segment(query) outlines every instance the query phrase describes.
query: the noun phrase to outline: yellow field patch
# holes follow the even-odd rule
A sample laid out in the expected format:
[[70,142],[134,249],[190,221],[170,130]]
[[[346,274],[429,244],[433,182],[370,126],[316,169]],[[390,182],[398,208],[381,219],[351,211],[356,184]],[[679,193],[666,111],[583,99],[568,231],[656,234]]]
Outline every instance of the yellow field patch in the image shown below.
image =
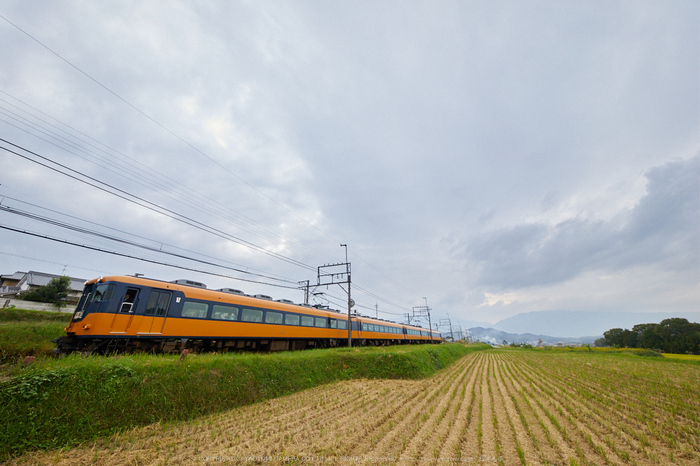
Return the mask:
[[687,360],[695,360],[700,361],[700,355],[677,354],[671,354],[665,353],[662,355],[666,358],[672,359]]

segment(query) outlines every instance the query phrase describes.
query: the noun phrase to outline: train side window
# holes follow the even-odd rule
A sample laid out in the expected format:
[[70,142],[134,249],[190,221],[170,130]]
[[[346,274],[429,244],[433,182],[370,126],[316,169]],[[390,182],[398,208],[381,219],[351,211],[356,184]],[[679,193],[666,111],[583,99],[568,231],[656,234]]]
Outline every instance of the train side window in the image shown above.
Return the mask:
[[132,309],[135,302],[138,294],[138,289],[132,288],[128,288],[125,295],[120,308],[120,313],[127,313],[132,312]]
[[335,329],[339,328],[338,327],[338,321],[335,319],[331,319],[330,322],[330,328]]
[[367,325],[366,323],[362,323],[361,325],[362,329],[362,331],[366,331],[368,330]]
[[212,319],[219,320],[229,320],[233,321],[238,320],[238,315],[239,309],[235,307],[229,306],[218,305],[214,305],[212,309]]
[[263,311],[261,310],[252,309],[244,308],[241,314],[241,321],[248,322],[261,323],[263,319]]
[[183,307],[182,313],[182,317],[186,317],[204,319],[207,317],[208,308],[208,304],[199,302],[189,301],[185,301]]
[[328,319],[325,317],[316,317],[315,320],[315,326],[321,328],[327,328],[328,326]]
[[167,292],[160,292],[160,297],[159,297],[156,309],[156,316],[162,317],[166,315],[168,310],[171,298],[171,293]]
[[339,329],[347,330],[347,321],[343,320],[339,320],[337,322],[338,326],[338,330]]
[[109,301],[112,297],[114,293],[116,286],[113,284],[101,284],[97,286],[97,287],[92,298],[92,302]]
[[265,321],[266,323],[275,324],[282,324],[284,316],[281,312],[266,311],[265,317]]
[[162,292],[153,290],[155,291],[151,291],[144,315],[156,315],[160,317],[165,316],[169,307],[171,297],[171,293],[167,292]]
[[301,325],[304,326],[313,326],[314,324],[314,318],[310,316],[302,316],[301,319]]
[[288,325],[293,325],[298,326],[300,323],[300,316],[296,314],[286,314],[285,317],[285,324]]

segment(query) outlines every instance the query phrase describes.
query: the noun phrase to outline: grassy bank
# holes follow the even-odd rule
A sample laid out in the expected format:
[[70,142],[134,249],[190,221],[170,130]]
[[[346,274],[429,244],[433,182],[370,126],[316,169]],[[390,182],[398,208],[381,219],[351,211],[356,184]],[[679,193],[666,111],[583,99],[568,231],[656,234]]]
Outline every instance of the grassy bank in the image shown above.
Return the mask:
[[11,364],[27,355],[40,356],[50,355],[55,347],[51,340],[65,334],[64,327],[70,322],[71,314],[54,312],[34,311],[15,309],[1,309],[0,314],[0,364]]
[[117,357],[97,357],[81,358],[77,356],[53,360],[47,359],[22,370],[19,374],[0,384],[0,424],[5,427],[0,433],[0,460],[31,450],[72,446],[86,440],[123,430],[156,422],[185,420],[287,394],[334,381],[358,378],[393,378],[414,379],[427,377],[472,351],[489,348],[485,345],[464,346],[457,344],[446,344],[438,346],[412,346],[381,348],[315,350],[269,354],[216,354],[190,355],[182,362],[178,356],[133,355]]

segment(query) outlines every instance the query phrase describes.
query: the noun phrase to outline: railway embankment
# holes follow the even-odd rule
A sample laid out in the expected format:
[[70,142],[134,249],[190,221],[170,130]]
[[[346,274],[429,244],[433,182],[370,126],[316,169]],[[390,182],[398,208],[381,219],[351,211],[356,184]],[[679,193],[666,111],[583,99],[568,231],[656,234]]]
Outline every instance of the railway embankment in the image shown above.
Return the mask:
[[0,461],[27,451],[70,447],[85,441],[126,431],[138,426],[187,420],[342,380],[359,379],[420,379],[428,377],[471,352],[488,348],[488,345],[443,344],[370,348],[345,348],[265,354],[236,353],[218,354],[190,354],[186,356],[157,356],[141,354],[106,357],[92,356],[85,358],[75,355],[60,359],[40,358],[29,367],[10,370],[0,383],[0,436]]

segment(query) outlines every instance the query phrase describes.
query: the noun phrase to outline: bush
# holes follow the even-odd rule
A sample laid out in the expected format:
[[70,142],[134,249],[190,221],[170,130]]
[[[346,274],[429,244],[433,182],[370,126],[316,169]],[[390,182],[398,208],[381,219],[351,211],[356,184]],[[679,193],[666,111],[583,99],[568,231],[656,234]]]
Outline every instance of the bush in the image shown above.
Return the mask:
[[47,285],[36,288],[21,296],[23,300],[47,303],[52,303],[59,307],[63,306],[70,290],[71,279],[67,276],[60,276],[52,279]]

